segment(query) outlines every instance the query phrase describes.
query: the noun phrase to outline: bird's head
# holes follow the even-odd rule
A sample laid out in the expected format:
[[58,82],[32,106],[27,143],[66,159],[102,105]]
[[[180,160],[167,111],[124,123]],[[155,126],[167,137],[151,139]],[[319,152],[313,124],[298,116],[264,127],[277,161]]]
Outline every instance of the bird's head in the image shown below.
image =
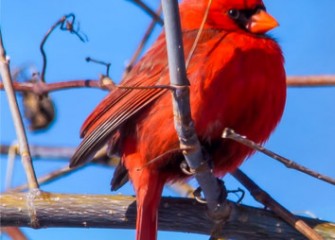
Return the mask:
[[257,34],[264,34],[270,30],[278,26],[278,22],[270,15],[266,11],[264,4],[262,0],[184,0],[180,6],[181,17],[182,21],[182,26],[184,30],[191,30],[198,29],[208,8],[208,15],[205,23],[204,28],[221,29],[228,31],[242,31]]

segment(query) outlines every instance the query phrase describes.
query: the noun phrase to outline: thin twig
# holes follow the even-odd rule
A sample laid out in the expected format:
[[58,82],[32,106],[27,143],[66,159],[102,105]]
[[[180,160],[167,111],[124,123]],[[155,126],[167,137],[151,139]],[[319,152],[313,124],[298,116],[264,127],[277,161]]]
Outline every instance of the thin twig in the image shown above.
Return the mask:
[[41,42],[40,47],[40,51],[42,55],[43,60],[43,64],[41,74],[41,81],[45,83],[45,75],[47,64],[47,57],[44,48],[44,46],[49,37],[54,30],[55,30],[59,25],[61,30],[69,31],[69,32],[74,34],[83,42],[87,41],[87,39],[86,35],[81,36],[79,33],[79,28],[76,30],[74,30],[75,15],[73,13],[69,13],[71,14],[66,15],[61,18],[49,29],[44,37]]
[[[60,159],[64,159],[68,160],[73,154],[75,152],[75,148],[73,147],[55,147],[47,146],[31,145],[29,146],[31,154],[31,155],[33,159],[43,158],[48,159],[55,158]],[[0,154],[2,154],[7,155],[11,146],[12,145],[1,144],[0,147]]]
[[211,4],[212,4],[212,0],[208,0],[208,2],[206,10],[200,26],[196,37],[190,51],[186,60],[185,66],[186,64],[186,69],[187,69],[190,62],[192,58],[194,52],[198,44],[198,42],[200,38],[203,31],[204,26],[207,19]]
[[248,189],[251,194],[257,201],[261,202],[264,206],[268,207],[293,227],[305,236],[310,239],[315,240],[321,240],[324,239],[303,221],[304,220],[299,219],[291,213],[289,211],[276,201],[267,193],[262,189],[246,175],[242,171],[238,169],[231,174]]
[[140,0],[127,0],[137,5],[143,10],[150,16],[154,19],[161,25],[165,24],[164,23],[163,20],[160,16],[159,14],[158,14],[154,11],[142,1]]
[[284,164],[287,168],[291,168],[299,171],[318,179],[329,183],[333,185],[335,185],[335,179],[332,178],[321,174],[312,170],[309,169],[295,162],[277,154],[252,141],[248,139],[244,136],[242,136],[238,134],[233,130],[228,128],[226,128],[223,133],[222,137],[224,138],[228,138],[245,145],[246,146],[255,150],[259,151],[272,158]]
[[12,183],[13,175],[14,172],[15,158],[19,150],[19,147],[16,141],[8,148],[7,166],[6,171],[5,184],[5,188],[6,190],[10,188]]
[[11,238],[9,239],[16,240],[28,240],[28,239],[22,231],[17,227],[1,227],[0,231],[4,232],[6,234]]
[[[100,80],[94,80],[89,79],[85,80],[73,80],[51,83],[44,83],[38,82],[34,83],[26,82],[14,82],[13,84],[15,91],[25,92],[29,91],[41,94],[56,91],[73,88],[98,88],[104,90],[109,90],[109,86],[102,85]],[[287,83],[289,87],[314,87],[331,86],[335,86],[335,75],[328,76],[324,76],[320,75],[320,76],[293,77],[287,76]],[[4,86],[2,82],[0,82],[0,90],[4,89]]]
[[173,182],[175,183],[171,183],[167,184],[167,187],[174,191],[174,192],[179,194],[182,197],[190,198],[194,198],[193,192],[195,191],[195,188],[188,183],[186,182]]
[[314,87],[331,86],[335,86],[335,75],[322,75],[318,76],[316,75],[314,76],[288,76],[287,79],[287,85],[291,87]]
[[16,132],[20,148],[20,153],[22,161],[28,181],[29,189],[35,189],[39,187],[38,184],[32,163],[25,130],[23,126],[23,123],[21,115],[19,111],[17,100],[14,93],[10,71],[9,66],[9,59],[6,58],[6,56],[2,39],[2,34],[0,28],[0,70],[9,104]]
[[[126,76],[129,71],[131,70],[138,59],[143,50],[144,47],[152,33],[154,28],[155,27],[157,23],[157,19],[155,18],[153,18],[146,31],[138,46],[131,59],[125,70],[124,76]],[[160,5],[156,12],[156,13],[159,17],[161,14],[162,8],[161,10],[161,5]]]
[[[83,167],[87,166],[89,165],[85,165],[78,168],[69,168],[68,163],[66,166],[56,170],[49,173],[44,176],[38,178],[38,183],[41,185],[47,183],[49,183],[58,179],[61,177],[66,176],[70,174]],[[7,192],[19,192],[27,190],[28,186],[27,184],[25,184],[9,189],[7,189]]]
[[[42,146],[30,145],[31,156],[35,159],[41,158],[52,159],[52,158],[69,160],[75,151],[75,147],[58,147]],[[194,188],[189,184],[185,182],[176,182],[167,184],[167,186],[177,193],[184,197],[188,197],[193,198],[193,194]],[[111,159],[107,156],[106,147],[100,150],[93,158],[92,164],[99,164],[110,167],[115,167],[119,161],[115,158]],[[39,177],[38,180],[39,184],[43,184],[48,183],[58,178],[66,175],[72,173],[71,171],[67,171],[68,167],[64,167],[64,168],[57,170],[46,175],[47,176]],[[9,150],[12,147],[8,145],[0,145],[0,154],[8,154]],[[23,185],[7,190],[11,191],[23,191],[27,189],[27,185]],[[83,166],[88,166],[87,164]],[[71,170],[78,169],[76,168]]]
[[[56,91],[69,89],[76,88],[96,88],[105,90],[109,90],[108,86],[101,84],[101,80],[94,80],[89,79],[85,80],[74,80],[61,82],[49,83],[44,83],[39,81],[34,83],[26,82],[21,83],[15,82],[13,84],[15,90],[23,92],[30,91],[38,94],[42,94]],[[0,81],[0,89],[3,89],[3,85]]]
[[111,64],[112,63],[107,63],[103,61],[99,60],[93,59],[90,57],[86,57],[85,61],[86,60],[88,62],[92,62],[106,66],[106,76],[109,76],[109,72]]

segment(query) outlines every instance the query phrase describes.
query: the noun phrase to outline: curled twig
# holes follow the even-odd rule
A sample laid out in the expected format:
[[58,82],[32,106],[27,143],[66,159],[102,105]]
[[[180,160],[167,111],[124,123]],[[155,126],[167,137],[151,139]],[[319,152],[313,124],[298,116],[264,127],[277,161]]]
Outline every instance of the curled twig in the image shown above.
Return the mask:
[[[227,191],[228,195],[230,193],[236,194],[235,195],[239,197],[237,198],[239,199],[235,202],[238,204],[240,204],[244,198],[245,196],[245,191],[243,189],[239,188],[235,190],[229,190]],[[241,196],[238,196],[238,194],[236,193],[241,193]]]
[[65,31],[69,31],[71,33],[76,35],[82,42],[86,42],[87,41],[87,37],[84,33],[80,33],[80,29],[79,24],[77,29],[74,29],[75,20],[75,16],[73,13],[69,13],[71,14],[66,15],[61,18],[49,29],[44,37],[41,42],[40,46],[40,50],[42,55],[43,61],[43,65],[41,73],[41,77],[40,81],[45,82],[45,75],[47,64],[47,57],[44,48],[44,46],[47,40],[53,31],[54,31],[59,25],[61,30]]

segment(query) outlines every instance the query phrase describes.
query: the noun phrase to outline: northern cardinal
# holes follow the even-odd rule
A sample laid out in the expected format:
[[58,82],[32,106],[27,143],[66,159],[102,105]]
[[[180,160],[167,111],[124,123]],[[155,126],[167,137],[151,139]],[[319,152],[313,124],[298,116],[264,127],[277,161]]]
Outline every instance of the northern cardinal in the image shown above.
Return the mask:
[[[187,68],[187,75],[190,82],[190,99],[192,115],[196,130],[202,145],[210,157],[216,175],[222,175],[237,168],[248,155],[253,154],[252,150],[230,140],[222,140],[221,135],[225,127],[229,127],[259,143],[266,141],[282,116],[286,97],[286,83],[282,52],[275,40],[264,34],[278,25],[275,19],[267,13],[262,0],[215,0],[209,5],[207,0],[184,0],[180,5],[180,11],[185,58],[189,57],[190,52],[208,7],[209,11],[200,37]],[[136,193],[137,207],[136,240],[156,240],[157,228],[157,211],[163,187],[166,182],[179,180],[188,177],[180,170],[180,164],[183,160],[182,152],[174,150],[179,148],[179,141],[174,126],[171,95],[168,89],[122,89],[118,88],[107,95],[86,120],[81,129],[82,141],[71,160],[70,166],[74,167],[89,161],[99,149],[108,142],[110,154],[119,154],[122,160],[115,172],[111,187],[115,189],[124,184],[128,173]],[[164,85],[169,85],[169,78],[165,36],[164,31],[144,56],[119,85],[130,87]]]

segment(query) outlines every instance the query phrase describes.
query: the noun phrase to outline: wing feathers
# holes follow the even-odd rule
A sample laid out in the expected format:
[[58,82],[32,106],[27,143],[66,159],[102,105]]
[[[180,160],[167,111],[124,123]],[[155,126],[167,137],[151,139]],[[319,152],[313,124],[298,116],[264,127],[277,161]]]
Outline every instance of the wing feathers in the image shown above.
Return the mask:
[[83,140],[75,153],[71,158],[70,167],[74,167],[83,164],[88,161],[92,159],[96,151],[98,151],[108,140],[114,131],[127,120],[143,108],[152,102],[167,91],[163,89],[154,89],[152,90],[134,90],[132,91],[138,91],[137,95],[136,93],[127,95],[135,98],[131,101],[127,98],[120,99],[119,104],[117,104],[105,111],[103,115],[96,122],[92,123],[91,128],[87,132]]

